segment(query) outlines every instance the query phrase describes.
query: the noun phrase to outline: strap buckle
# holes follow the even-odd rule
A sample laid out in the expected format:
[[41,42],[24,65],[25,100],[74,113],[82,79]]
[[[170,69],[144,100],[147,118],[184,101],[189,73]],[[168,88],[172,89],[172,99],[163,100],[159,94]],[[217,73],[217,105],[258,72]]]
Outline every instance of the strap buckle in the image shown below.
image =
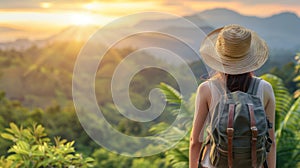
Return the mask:
[[227,128],[227,133],[228,137],[233,137],[233,135],[234,129],[232,128]]
[[251,129],[252,135],[253,137],[257,137],[258,133],[258,130],[256,126],[252,126]]

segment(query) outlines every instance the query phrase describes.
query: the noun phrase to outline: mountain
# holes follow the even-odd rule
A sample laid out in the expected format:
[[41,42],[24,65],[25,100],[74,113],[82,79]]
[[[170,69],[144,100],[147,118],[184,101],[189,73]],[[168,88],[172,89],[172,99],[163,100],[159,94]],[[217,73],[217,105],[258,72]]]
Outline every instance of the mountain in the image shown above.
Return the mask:
[[[296,53],[300,47],[300,19],[296,14],[289,12],[284,12],[268,17],[247,16],[231,10],[223,8],[218,8],[200,12],[180,18],[176,17],[170,18],[158,18],[138,21],[127,27],[121,24],[119,27],[115,27],[103,30],[102,28],[98,38],[97,44],[109,44],[109,41],[115,41],[114,47],[122,48],[127,47],[131,47],[139,49],[150,47],[164,47],[171,51],[176,51],[176,54],[180,55],[192,61],[199,58],[192,56],[193,58],[186,52],[190,48],[182,47],[182,45],[186,45],[190,47],[197,53],[201,43],[201,42],[205,37],[205,35],[214,29],[229,24],[239,24],[251,29],[258,33],[263,39],[265,39],[271,51],[271,57],[277,54],[277,57],[281,56],[281,59],[293,59],[290,53]],[[36,41],[32,41],[23,39],[7,43],[0,43],[0,49],[9,49],[13,48],[18,49],[26,49],[33,45],[42,46],[60,41],[79,41],[86,42],[99,27],[87,26],[83,27],[71,26],[48,38]],[[145,30],[149,30],[153,31],[151,37],[150,32],[145,32]],[[278,55],[278,51],[284,51],[283,54]],[[289,53],[287,57],[284,53]]]
[[90,37],[99,27],[95,26],[70,26],[64,29],[60,32],[44,40],[48,42],[49,43],[51,43],[59,41],[63,42],[72,41],[83,42],[87,41]]
[[10,27],[6,26],[0,26],[0,30],[1,34],[3,32],[7,33],[5,32],[11,32],[22,31],[22,30]]
[[239,24],[253,30],[259,34],[263,38],[264,38],[269,45],[270,48],[275,49],[293,49],[300,46],[300,40],[299,42],[300,32],[300,18],[296,14],[289,12],[285,12],[268,17],[263,18],[252,16],[248,16],[242,15],[234,11],[222,8],[217,8],[219,9],[214,9],[205,11],[195,14],[197,16],[204,19],[208,24],[216,28],[221,27],[228,24]]
[[[12,49],[20,51],[25,50],[33,46],[39,47],[43,47],[57,42],[81,42],[83,43],[87,41],[90,37],[99,27],[93,26],[69,26],[61,31],[49,37],[43,39],[37,40],[30,40],[26,38],[21,38],[13,41],[5,42],[0,42],[0,49],[3,50],[10,50]],[[20,31],[17,29],[15,29],[7,27],[0,27],[0,32],[9,31],[9,32]]]
[[[231,10],[223,8],[217,8],[215,9],[207,10],[191,15],[182,17],[192,22],[200,28],[206,33],[212,29],[221,27],[225,25],[232,24],[239,24],[253,30],[258,33],[261,37],[265,39],[271,49],[291,49],[300,48],[300,39],[299,41],[300,33],[300,18],[295,14],[291,12],[286,12],[280,13],[269,17],[261,18],[263,17],[249,16],[243,15]],[[167,29],[167,28],[171,31],[175,30],[184,34],[189,32],[186,32],[186,25],[180,25],[178,21],[182,19],[165,19],[161,20],[155,20],[143,21],[137,24],[137,26],[149,26],[156,27],[161,30],[162,29]],[[189,40],[195,41],[200,45],[196,35]],[[183,36],[192,36],[187,34]]]
[[29,48],[34,45],[34,42],[28,39],[24,39],[26,38],[22,39],[18,39],[14,41],[10,42],[1,42],[0,45],[0,49],[3,50],[8,50],[12,49],[17,50],[25,50]]
[[[274,61],[281,65],[294,60],[294,55],[300,50],[300,18],[295,14],[291,12],[284,12],[268,17],[247,16],[231,10],[223,8],[218,8],[204,11],[183,17],[184,18],[169,19],[144,20],[136,24],[135,27],[142,27],[151,26],[151,31],[154,27],[159,33],[168,33],[180,39],[185,43],[190,46],[193,50],[197,52],[200,46],[201,42],[205,37],[205,35],[214,29],[230,24],[239,24],[253,30],[263,38],[267,43],[270,50],[270,59],[268,63],[269,67],[275,66]],[[193,56],[193,60],[187,53],[182,44],[172,46],[171,51],[179,51],[178,53],[183,57],[191,61],[199,59]],[[146,42],[141,39],[127,43],[140,47],[145,47]],[[186,19],[196,25],[196,27],[189,24],[182,24],[182,20]],[[201,29],[202,33],[198,31],[194,29]],[[170,43],[172,42],[165,41],[165,43]],[[147,43],[153,43],[152,41]],[[143,41],[143,43],[139,42]]]
[[[190,25],[186,24],[181,24],[183,23],[181,19],[179,19],[176,17],[177,18],[165,19],[160,19],[146,20],[142,20],[136,24],[135,23],[134,27],[145,28],[150,28],[159,30],[167,27],[184,27],[182,28],[190,27]],[[184,18],[192,22],[197,26],[200,27],[204,27],[208,26],[208,23],[202,18],[196,15],[192,15],[190,16],[185,16]]]

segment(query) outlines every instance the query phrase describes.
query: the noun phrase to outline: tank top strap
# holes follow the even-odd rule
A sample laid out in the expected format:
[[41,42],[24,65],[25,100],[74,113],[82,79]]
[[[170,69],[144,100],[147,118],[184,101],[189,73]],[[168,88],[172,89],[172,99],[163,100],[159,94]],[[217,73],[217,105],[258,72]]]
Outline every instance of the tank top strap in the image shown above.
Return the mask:
[[267,84],[266,81],[265,82],[262,78],[260,83],[259,83],[256,95],[257,96],[261,99],[262,104],[264,105],[264,95],[263,92],[264,94],[264,89],[263,89],[266,84]]
[[217,86],[215,81],[211,81],[210,79],[209,84],[211,95],[211,99],[209,109],[211,115],[212,113],[212,112],[216,105],[219,100],[224,92],[220,90],[219,86]]

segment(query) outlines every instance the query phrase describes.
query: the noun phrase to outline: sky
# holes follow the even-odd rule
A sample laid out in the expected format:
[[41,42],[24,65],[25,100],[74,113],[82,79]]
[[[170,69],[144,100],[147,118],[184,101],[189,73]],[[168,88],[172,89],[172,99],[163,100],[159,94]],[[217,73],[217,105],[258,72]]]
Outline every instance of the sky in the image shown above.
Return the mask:
[[238,12],[245,15],[251,15],[261,17],[267,17],[282,12],[293,12],[300,16],[300,2],[297,0],[282,0],[278,1],[270,0],[189,0],[154,0],[152,1],[138,0],[57,0],[0,0],[0,33],[6,32],[6,38],[11,37],[11,40],[13,40],[12,34],[16,37],[23,37],[25,31],[28,36],[42,38],[58,31],[65,27],[72,25],[95,25],[102,26],[120,17],[139,12],[148,11],[166,12],[178,15],[188,15],[203,11],[204,10],[216,8],[227,8]]

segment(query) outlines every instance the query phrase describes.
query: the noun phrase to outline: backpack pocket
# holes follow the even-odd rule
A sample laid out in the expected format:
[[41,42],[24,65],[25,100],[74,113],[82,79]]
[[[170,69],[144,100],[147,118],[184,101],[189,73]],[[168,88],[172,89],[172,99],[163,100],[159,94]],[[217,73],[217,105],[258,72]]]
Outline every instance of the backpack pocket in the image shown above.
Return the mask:
[[[252,168],[252,162],[251,153],[249,148],[235,148],[232,150],[237,151],[233,153],[233,168]],[[211,150],[210,160],[212,165],[215,167],[220,168],[228,168],[228,152],[224,150],[223,150],[218,146],[215,147],[215,148]],[[266,151],[265,147],[263,147],[261,148],[256,150],[257,154],[257,156],[261,156],[256,158],[257,160],[257,167],[262,167],[263,164],[266,159]]]
[[213,166],[220,168],[228,168],[228,156],[227,158],[228,152],[224,150],[223,150],[219,147],[216,148],[216,153],[219,153],[217,154],[218,158],[217,160],[218,162]]

